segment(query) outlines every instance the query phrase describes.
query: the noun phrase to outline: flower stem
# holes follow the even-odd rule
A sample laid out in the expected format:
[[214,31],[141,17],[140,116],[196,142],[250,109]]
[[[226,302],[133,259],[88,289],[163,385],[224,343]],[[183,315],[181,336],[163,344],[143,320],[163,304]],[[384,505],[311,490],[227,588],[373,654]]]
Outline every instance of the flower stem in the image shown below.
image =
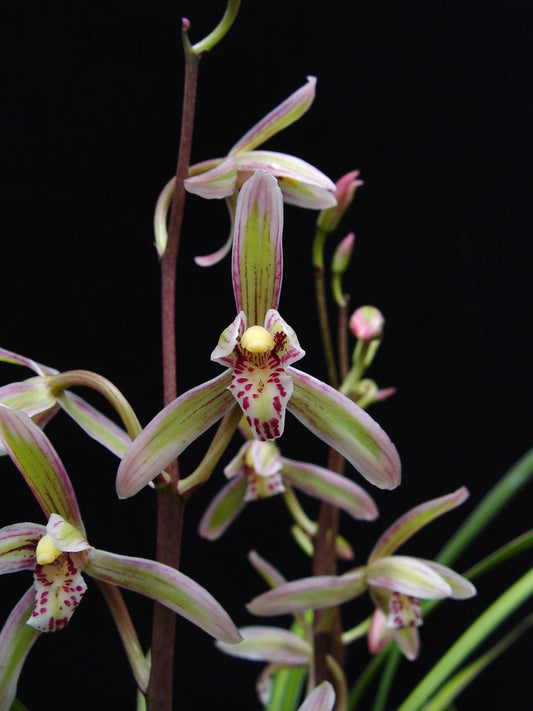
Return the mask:
[[319,324],[330,384],[337,389],[338,386],[338,377],[328,320],[324,275],[324,246],[328,233],[317,226],[314,240],[312,254],[316,297],[318,312]]

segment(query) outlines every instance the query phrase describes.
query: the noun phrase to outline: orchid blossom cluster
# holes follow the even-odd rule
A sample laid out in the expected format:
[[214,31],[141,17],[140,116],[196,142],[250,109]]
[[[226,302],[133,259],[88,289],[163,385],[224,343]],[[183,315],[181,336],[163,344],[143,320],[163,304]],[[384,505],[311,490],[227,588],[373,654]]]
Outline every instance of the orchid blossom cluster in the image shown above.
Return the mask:
[[[366,637],[371,656],[398,648],[409,661],[418,658],[424,600],[466,599],[477,593],[471,581],[442,563],[396,552],[415,533],[468,498],[466,487],[419,505],[406,512],[379,537],[366,560],[339,574],[338,567],[359,558],[360,540],[350,542],[340,533],[339,514],[346,513],[359,529],[379,516],[373,496],[354,478],[355,472],[376,489],[393,490],[401,483],[401,466],[396,447],[365,408],[394,395],[394,388],[381,388],[366,376],[384,336],[384,315],[374,306],[362,305],[349,317],[342,281],[355,244],[352,232],[340,241],[332,262],[332,286],[343,326],[340,343],[346,347],[351,334],[356,338],[351,363],[346,351],[335,365],[324,302],[323,246],[329,234],[334,233],[362,183],[354,170],[335,182],[299,157],[262,149],[262,143],[301,117],[313,103],[317,79],[308,76],[307,82],[244,134],[224,157],[202,161],[166,185],[156,206],[155,231],[158,255],[164,265],[176,236],[167,227],[167,213],[185,191],[204,198],[226,199],[231,217],[230,239],[214,254],[197,258],[199,265],[210,266],[231,252],[230,274],[237,313],[227,313],[228,328],[213,336],[213,351],[199,356],[222,367],[222,373],[172,398],[144,428],[118,388],[98,374],[82,370],[62,372],[2,348],[0,361],[32,369],[33,376],[0,387],[0,453],[10,458],[42,510],[41,522],[6,522],[0,530],[0,573],[33,572],[33,582],[9,615],[0,634],[0,711],[8,710],[16,697],[19,676],[28,653],[41,634],[56,633],[68,625],[87,589],[85,578],[94,578],[111,612],[140,692],[140,709],[168,711],[170,700],[157,701],[157,687],[164,673],[155,646],[150,655],[141,647],[120,589],[135,591],[190,621],[215,638],[218,648],[228,655],[266,663],[257,685],[260,700],[268,710],[348,711],[348,685],[341,662],[348,645]],[[169,563],[107,552],[91,545],[72,484],[59,455],[43,429],[60,412],[72,418],[83,431],[117,456],[116,493],[123,500],[150,486],[160,496],[184,502],[213,475],[215,496],[202,515],[198,534],[209,541],[220,539],[246,505],[259,506],[263,498],[279,497],[295,522],[291,531],[297,546],[313,560],[313,576],[290,581],[254,550],[249,558],[270,589],[247,604],[248,613],[259,616],[292,615],[292,628],[255,625],[237,627],[211,593]],[[329,383],[295,367],[306,356],[297,336],[298,323],[289,325],[278,311],[283,275],[283,217],[286,203],[318,212],[313,255],[323,343],[329,367]],[[329,448],[329,467],[285,457],[287,412]],[[174,464],[180,453],[218,422],[218,428],[197,469],[179,478]],[[339,605],[368,595],[375,611],[349,630],[340,629]],[[307,681],[307,691],[290,706],[275,703],[275,686],[289,683],[282,673],[299,671]],[[71,390],[80,386],[91,388],[109,401],[121,420],[121,426]],[[320,500],[322,510],[316,522],[306,514],[300,494]],[[196,61],[206,47],[193,48],[186,39],[188,61]]]

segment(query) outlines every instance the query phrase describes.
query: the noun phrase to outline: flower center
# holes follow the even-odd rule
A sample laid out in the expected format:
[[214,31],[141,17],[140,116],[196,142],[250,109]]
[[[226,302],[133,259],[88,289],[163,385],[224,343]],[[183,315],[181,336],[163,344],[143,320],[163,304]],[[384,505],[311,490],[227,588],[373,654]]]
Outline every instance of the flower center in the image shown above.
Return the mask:
[[245,331],[241,337],[240,342],[242,348],[246,349],[249,353],[258,354],[262,354],[271,350],[274,346],[274,340],[272,336],[264,327],[258,326],[252,326]]
[[49,536],[47,534],[39,540],[36,549],[36,560],[39,565],[45,565],[53,562],[62,555],[62,551],[57,548]]

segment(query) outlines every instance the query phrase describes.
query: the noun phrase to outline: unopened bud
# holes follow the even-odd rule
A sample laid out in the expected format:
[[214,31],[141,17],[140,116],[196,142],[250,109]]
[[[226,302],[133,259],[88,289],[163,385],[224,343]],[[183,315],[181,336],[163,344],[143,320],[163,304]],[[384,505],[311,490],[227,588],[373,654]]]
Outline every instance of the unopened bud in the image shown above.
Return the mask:
[[337,205],[322,211],[319,215],[317,222],[318,227],[328,233],[335,230],[344,214],[353,200],[356,189],[364,183],[358,179],[359,171],[352,171],[340,178],[336,185],[334,195],[337,201]]
[[370,341],[381,337],[385,320],[381,312],[376,307],[370,306],[362,306],[355,311],[350,318],[349,325],[351,332],[359,339],[363,341]]
[[354,233],[349,233],[338,245],[334,253],[332,261],[332,273],[336,275],[343,275],[348,267],[352,254],[355,241],[355,237]]

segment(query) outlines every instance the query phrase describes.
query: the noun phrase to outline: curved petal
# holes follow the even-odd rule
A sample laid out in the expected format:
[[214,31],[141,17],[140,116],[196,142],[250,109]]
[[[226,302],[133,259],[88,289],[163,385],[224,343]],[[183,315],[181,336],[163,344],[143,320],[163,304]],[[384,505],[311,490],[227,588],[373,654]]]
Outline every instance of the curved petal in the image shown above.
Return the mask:
[[418,657],[420,649],[420,638],[418,630],[416,626],[411,627],[407,627],[393,631],[394,638],[403,655],[410,661],[414,661]]
[[409,596],[424,599],[439,599],[451,596],[452,590],[449,584],[423,560],[406,556],[391,556],[384,558],[380,558],[367,565],[366,578],[368,584],[377,588],[383,588]]
[[58,374],[57,370],[41,364],[29,358],[15,353],[3,348],[0,348],[0,361],[25,366],[29,368],[41,376],[45,375]]
[[18,523],[0,529],[0,574],[16,572],[23,570],[33,570],[36,563],[35,550],[39,541],[46,533],[46,528],[41,525],[30,523]]
[[291,375],[294,389],[288,408],[301,422],[317,436],[342,454],[368,481],[382,489],[393,489],[399,485],[401,478],[401,463],[396,449],[384,431],[371,417],[348,398],[324,383],[290,366],[286,370]]
[[229,155],[234,155],[241,151],[248,151],[263,143],[269,138],[299,119],[307,110],[313,102],[315,94],[316,80],[315,76],[307,76],[307,83],[298,89],[251,128],[229,151]]
[[246,329],[246,318],[242,310],[230,325],[223,331],[215,348],[212,352],[210,358],[214,361],[224,366],[233,368],[235,364],[237,357],[235,350],[242,336]]
[[269,586],[273,588],[286,583],[287,581],[278,570],[262,557],[254,550],[251,550],[248,555],[248,560]]
[[0,402],[9,407],[26,412],[30,416],[34,416],[52,409],[56,406],[56,400],[50,391],[46,377],[37,376],[20,382],[11,383],[0,388]]
[[281,365],[286,367],[299,360],[305,356],[305,352],[301,347],[295,332],[292,328],[280,315],[276,309],[270,309],[265,316],[264,328],[270,333],[274,340],[274,344],[273,351],[279,360]]
[[62,463],[47,437],[26,413],[0,406],[0,440],[4,445],[10,456],[24,477],[48,519],[52,513],[57,513],[84,532],[84,528],[75,495],[69,478]]
[[26,658],[35,641],[39,637],[40,632],[27,625],[26,621],[33,607],[34,595],[34,590],[32,586],[20,600],[14,608],[5,623],[0,635],[0,709],[10,709],[16,695],[18,680]]
[[209,505],[202,518],[199,525],[199,534],[204,538],[211,541],[219,538],[237,517],[243,509],[245,505],[244,498],[247,486],[246,476],[242,475],[234,477],[222,488]]
[[452,493],[426,502],[413,508],[397,520],[384,532],[375,545],[368,559],[370,563],[378,558],[391,555],[400,546],[419,530],[439,516],[461,504],[468,498],[469,493],[465,486]]
[[253,661],[272,662],[293,666],[308,665],[311,659],[311,647],[306,640],[293,633],[282,628],[262,626],[251,626],[238,629],[244,641],[230,645],[217,641],[216,646],[222,651],[232,656]]
[[186,575],[166,565],[145,559],[122,556],[95,549],[89,553],[89,561],[85,571],[97,579],[137,592],[153,599],[189,620],[214,637],[229,643],[241,642],[240,634],[228,615],[210,593]]
[[232,260],[233,287],[238,312],[244,311],[248,327],[263,324],[268,310],[277,308],[281,286],[283,257],[282,249],[283,207],[282,197],[276,179],[266,171],[257,171],[242,187],[237,202]]
[[336,605],[356,597],[364,592],[366,588],[364,568],[360,568],[342,576],[316,576],[286,583],[258,596],[247,605],[247,609],[253,614],[264,616],[301,612],[310,609],[320,609]]
[[215,264],[222,260],[232,247],[233,239],[235,215],[237,198],[237,194],[234,193],[226,198],[226,205],[227,205],[231,223],[228,237],[223,246],[213,253],[205,256],[196,256],[194,259],[195,263],[203,267],[207,267]]
[[228,197],[235,191],[237,184],[237,160],[231,156],[214,168],[203,173],[185,179],[184,184],[186,190],[190,193],[209,199],[215,199]]
[[328,682],[324,681],[311,692],[304,702],[299,708],[298,711],[332,711],[336,698],[335,692],[332,685]]
[[454,571],[446,566],[440,564],[433,561],[425,560],[423,561],[449,584],[452,590],[451,597],[455,599],[467,599],[476,595],[477,593],[475,586],[463,576]]
[[231,370],[227,370],[216,378],[188,391],[172,402],[155,417],[131,444],[118,469],[116,484],[117,493],[120,498],[126,498],[135,494],[153,479],[193,441],[227,412],[235,402],[227,389],[231,381]]
[[[336,186],[330,178],[313,166],[305,161],[292,155],[271,151],[254,151],[239,153],[237,157],[237,170],[245,172],[254,172],[258,170],[265,170],[278,178],[286,178],[290,182],[300,182],[325,189],[333,192]],[[332,194],[333,204],[336,204],[336,198]]]
[[347,478],[322,467],[283,458],[282,476],[296,487],[307,494],[328,502],[348,513],[356,519],[373,520],[378,516],[378,510],[371,496],[359,486]]
[[52,514],[46,527],[46,532],[58,550],[65,552],[79,552],[89,550],[91,547],[81,532],[57,514]]
[[302,182],[294,182],[289,179],[279,178],[279,185],[285,203],[308,209],[322,210],[336,206],[336,199],[334,195],[330,190],[317,186]]

